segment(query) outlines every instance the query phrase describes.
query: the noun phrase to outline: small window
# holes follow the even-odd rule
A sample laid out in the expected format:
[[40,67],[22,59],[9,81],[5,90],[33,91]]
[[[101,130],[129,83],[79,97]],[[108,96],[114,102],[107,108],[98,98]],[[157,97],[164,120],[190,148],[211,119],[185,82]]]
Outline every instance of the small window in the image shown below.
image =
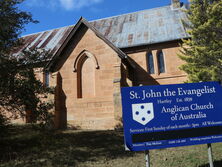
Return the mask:
[[164,56],[162,51],[159,51],[157,54],[158,68],[159,73],[165,73],[165,69]]
[[154,63],[153,56],[151,52],[150,51],[147,55],[147,69],[149,74],[154,74]]
[[43,82],[44,86],[49,87],[49,79],[50,77],[49,72],[44,72],[43,77]]

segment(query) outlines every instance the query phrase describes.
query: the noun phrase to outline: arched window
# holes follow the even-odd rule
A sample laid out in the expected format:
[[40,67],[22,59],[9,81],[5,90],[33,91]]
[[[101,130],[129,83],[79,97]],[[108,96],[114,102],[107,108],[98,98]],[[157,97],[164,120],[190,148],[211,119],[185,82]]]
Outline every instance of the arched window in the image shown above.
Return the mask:
[[97,69],[99,68],[97,60],[95,56],[89,52],[87,51],[83,51],[77,57],[74,63],[74,72],[77,72],[77,97],[80,98],[89,98],[94,97],[96,93],[95,90],[95,81],[96,83],[95,74],[95,69]]
[[44,72],[43,75],[43,84],[45,87],[49,87],[49,82],[50,76],[49,72]]
[[160,73],[164,73],[165,71],[165,67],[164,56],[162,51],[158,51],[157,54],[158,69],[159,74]]
[[154,61],[153,56],[151,52],[148,52],[147,55],[147,69],[149,74],[154,74],[155,73],[154,68]]
[[82,65],[81,72],[81,85],[82,93],[81,91],[82,97],[83,98],[87,98],[94,97],[95,95],[95,70],[94,66],[95,66],[93,61],[92,60],[92,59],[87,57],[83,63]]

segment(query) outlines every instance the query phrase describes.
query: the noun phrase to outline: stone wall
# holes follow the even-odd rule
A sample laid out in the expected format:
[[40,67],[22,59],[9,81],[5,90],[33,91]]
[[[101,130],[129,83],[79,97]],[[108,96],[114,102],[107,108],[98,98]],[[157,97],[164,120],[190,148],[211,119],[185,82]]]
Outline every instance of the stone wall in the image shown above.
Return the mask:
[[[59,70],[61,83],[62,84],[61,88],[59,92],[63,94],[63,99],[57,100],[57,103],[64,103],[66,107],[61,110],[60,106],[60,113],[67,113],[67,118],[68,126],[73,128],[88,129],[113,129],[116,123],[114,117],[114,105],[113,94],[116,87],[113,82],[115,78],[121,78],[121,72],[119,68],[121,61],[116,52],[102,40],[96,36],[94,32],[88,29],[80,36],[71,43],[67,45],[71,46],[66,47],[66,51],[60,56],[68,57],[61,66]],[[93,89],[94,93],[90,92],[88,93],[81,90],[85,87],[91,87],[88,89]],[[94,71],[96,72],[92,75],[83,74],[83,72],[87,72]],[[87,61],[93,61],[86,66],[83,64]],[[88,69],[82,70],[83,66]],[[82,78],[82,76],[87,76],[87,78]],[[76,69],[73,67],[76,63]],[[90,84],[93,80],[94,84]],[[96,78],[92,78],[93,75]],[[83,83],[83,79],[85,80]]]
[[[184,63],[177,55],[179,52],[180,48],[177,41],[174,43],[167,44],[162,44],[152,47],[148,49],[144,49],[141,51],[137,51],[136,48],[133,54],[132,51],[128,54],[136,66],[135,72],[135,76],[134,81],[135,79],[135,84],[133,85],[149,85],[168,84],[172,84],[183,83],[187,78],[186,74],[178,68]],[[164,56],[165,66],[165,72],[163,73],[159,73],[158,70],[157,56],[157,52],[162,50]],[[147,62],[147,58],[146,57],[148,52],[151,52],[154,58],[154,69],[155,73],[153,74],[148,74]]]
[[[96,36],[94,32],[89,29],[82,29],[75,38],[71,39],[60,56],[59,64],[56,67],[56,71],[50,74],[50,86],[55,86],[55,109],[55,122],[56,128],[63,128],[70,127],[76,129],[109,129],[120,128],[122,124],[121,87],[145,85],[171,84],[182,83],[186,80],[186,74],[178,68],[183,62],[177,55],[180,49],[178,42],[161,44],[140,50],[136,48],[128,50],[124,50],[128,55],[135,68],[130,68],[124,64],[113,49],[102,40]],[[165,64],[165,73],[158,73],[157,52],[161,50],[163,51]],[[155,74],[148,74],[147,61],[146,57],[148,52],[152,53],[154,57],[154,64]],[[35,76],[43,82],[43,75],[37,68]]]

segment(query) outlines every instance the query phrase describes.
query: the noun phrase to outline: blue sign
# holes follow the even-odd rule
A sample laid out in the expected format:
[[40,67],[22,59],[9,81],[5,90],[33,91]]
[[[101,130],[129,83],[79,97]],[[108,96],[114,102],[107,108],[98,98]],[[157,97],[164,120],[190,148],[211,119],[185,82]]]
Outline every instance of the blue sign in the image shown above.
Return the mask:
[[172,85],[144,86],[138,87],[126,87],[121,89],[122,95],[123,119],[124,132],[126,149],[133,151],[139,151],[172,147],[202,144],[220,142],[222,141],[222,87],[216,82],[203,82],[201,83],[180,84]]

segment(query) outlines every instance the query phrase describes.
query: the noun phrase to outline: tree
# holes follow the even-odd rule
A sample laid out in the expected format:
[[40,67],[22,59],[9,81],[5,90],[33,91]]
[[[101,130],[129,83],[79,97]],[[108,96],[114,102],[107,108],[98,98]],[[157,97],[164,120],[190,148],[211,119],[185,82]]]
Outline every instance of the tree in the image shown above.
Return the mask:
[[25,50],[18,54],[14,54],[18,47],[22,46],[22,41],[19,37],[25,25],[31,22],[36,24],[36,21],[32,19],[32,14],[22,11],[18,10],[18,5],[25,0],[0,0],[0,67],[0,120],[4,120],[0,122],[0,125],[5,123],[5,116],[13,118],[17,118],[19,116],[25,117],[27,113],[24,111],[31,111],[31,121],[35,122],[38,121],[45,122],[49,119],[50,115],[48,111],[52,108],[52,104],[46,101],[47,96],[52,93],[52,89],[44,86],[40,81],[36,79],[35,74],[35,68],[43,69],[44,64],[49,60],[50,56],[49,51],[41,50],[37,48],[30,50]]
[[10,52],[12,48],[18,46],[19,42],[19,37],[25,25],[31,22],[33,23],[37,23],[37,21],[32,19],[32,15],[29,13],[22,11],[20,11],[17,6],[25,0],[0,0],[0,24],[1,22],[0,31],[0,53],[2,57],[5,53],[6,53]]
[[186,63],[180,67],[188,74],[188,82],[213,81],[222,81],[222,0],[192,0],[191,2],[190,9],[188,9],[187,14],[189,20],[189,24],[184,24],[189,28],[188,32],[191,38],[184,41],[182,48],[182,53],[180,56]]

